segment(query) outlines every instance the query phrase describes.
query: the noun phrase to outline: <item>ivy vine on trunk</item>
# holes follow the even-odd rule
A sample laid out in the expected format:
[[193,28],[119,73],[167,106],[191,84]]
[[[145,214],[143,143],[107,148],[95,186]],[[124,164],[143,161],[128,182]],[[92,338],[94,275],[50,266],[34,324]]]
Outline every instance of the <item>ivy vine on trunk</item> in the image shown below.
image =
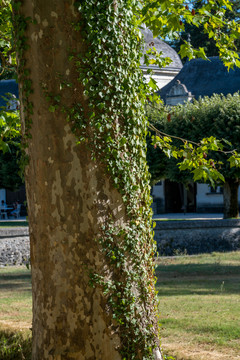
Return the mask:
[[23,102],[22,113],[24,142],[29,160],[25,173],[27,188],[31,241],[31,263],[33,283],[33,359],[102,359],[161,359],[153,258],[155,251],[152,228],[152,218],[148,168],[146,164],[146,142],[147,122],[144,116],[145,87],[140,69],[141,40],[133,1],[123,0],[46,2],[27,0],[15,3],[14,12],[15,28],[18,33],[18,68],[20,89]]

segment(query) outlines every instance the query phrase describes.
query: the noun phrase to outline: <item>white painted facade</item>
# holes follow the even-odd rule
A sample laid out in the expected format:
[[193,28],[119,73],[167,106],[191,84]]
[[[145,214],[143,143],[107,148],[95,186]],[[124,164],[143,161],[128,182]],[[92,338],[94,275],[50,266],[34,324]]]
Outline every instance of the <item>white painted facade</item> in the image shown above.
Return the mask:
[[[196,202],[196,212],[204,212],[221,213],[223,208],[223,196],[222,189],[219,185],[214,189],[207,184],[201,183],[197,183],[196,186],[195,200]],[[152,191],[152,195],[154,203],[160,203],[160,211],[157,211],[158,206],[153,206],[154,212],[157,213],[165,213],[165,180],[161,180],[157,185],[153,186]],[[238,195],[238,199],[240,204],[240,189]]]
[[141,68],[143,72],[144,78],[148,81],[150,77],[148,70],[152,71],[151,77],[155,80],[159,89],[160,89],[166,85],[175,78],[175,76],[179,73],[183,66],[180,58],[176,51],[170,47],[167,43],[158,38],[153,38],[153,35],[151,31],[145,27],[140,31],[144,37],[144,45],[143,52],[144,54],[151,49],[155,48],[158,53],[162,54],[162,57],[169,58],[173,61],[170,64],[163,68],[159,68],[156,64],[146,66],[144,63],[144,59],[142,56],[141,63]]
[[0,205],[3,200],[6,204],[6,189],[0,189]]
[[172,80],[173,80],[175,76],[179,73],[179,69],[178,68],[164,69],[166,68],[159,69],[161,68],[141,66],[141,68],[143,72],[144,78],[147,80],[145,81],[149,81],[150,77],[150,75],[146,73],[149,68],[153,70],[153,74],[151,76],[156,82],[157,85],[159,89],[160,89],[166,85]]

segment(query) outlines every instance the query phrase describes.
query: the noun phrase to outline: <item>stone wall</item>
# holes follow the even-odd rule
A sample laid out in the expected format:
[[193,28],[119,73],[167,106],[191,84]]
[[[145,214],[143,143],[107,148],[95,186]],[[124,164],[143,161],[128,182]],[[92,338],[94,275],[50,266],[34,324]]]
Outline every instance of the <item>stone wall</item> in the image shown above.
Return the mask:
[[[240,220],[231,219],[233,220],[205,220],[161,221],[156,221],[156,226],[154,230],[159,254],[168,256],[181,254],[182,253],[193,254],[217,251],[230,251],[240,249]],[[0,229],[0,266],[13,265],[17,265],[29,263],[30,250],[29,239],[29,232],[26,226],[21,228],[16,228]]]
[[18,265],[25,264],[29,263],[30,251],[29,236],[29,232],[27,227],[18,228],[14,228],[0,229],[0,267],[10,265]]
[[156,226],[154,230],[159,254],[169,256],[183,253],[192,254],[203,253],[217,251],[231,251],[240,249],[240,220],[234,219],[228,220],[200,220],[168,221],[156,221]]

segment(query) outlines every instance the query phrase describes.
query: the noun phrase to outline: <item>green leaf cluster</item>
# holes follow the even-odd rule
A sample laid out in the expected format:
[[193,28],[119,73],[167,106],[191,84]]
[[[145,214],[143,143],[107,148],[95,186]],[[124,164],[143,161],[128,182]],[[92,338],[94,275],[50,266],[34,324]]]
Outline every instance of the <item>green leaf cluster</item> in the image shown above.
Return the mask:
[[0,80],[2,79],[11,78],[15,75],[15,71],[16,59],[14,48],[14,42],[12,34],[13,31],[12,26],[12,11],[11,0],[0,0],[0,36],[1,34],[0,41]]
[[[178,39],[188,26],[193,26],[203,32],[207,38],[213,39],[218,52],[224,63],[229,68],[234,68],[234,65],[240,66],[239,55],[235,43],[240,37],[240,26],[237,17],[231,19],[228,15],[233,9],[232,1],[226,0],[219,0],[197,1],[197,6],[193,7],[193,1],[179,0],[174,1],[168,0],[152,0],[144,2],[140,16],[141,22],[145,23],[153,32],[154,37],[160,36],[164,39]],[[198,57],[206,58],[205,48],[202,46],[195,48],[187,40],[183,40],[179,52],[182,57],[187,57],[190,59]]]
[[[165,177],[175,181],[188,182],[191,178],[189,171],[182,177],[178,170],[177,162],[180,170],[192,170],[194,181],[201,181],[215,183],[221,183],[226,178],[239,179],[240,173],[239,165],[240,139],[240,94],[236,93],[233,95],[224,96],[215,94],[211,98],[207,97],[180,105],[173,108],[163,107],[160,109],[154,109],[148,108],[148,115],[150,120],[159,131],[168,134],[173,141],[170,146],[163,135],[159,143],[159,137],[154,137],[154,143],[164,150],[160,154],[161,158],[164,152],[172,158],[168,161],[165,160],[166,165],[163,172],[158,174],[157,180],[161,177]],[[154,162],[154,158],[151,158],[150,169],[155,167]],[[182,163],[178,162],[178,158],[182,158]]]
[[[214,38],[214,31],[211,29],[209,33],[207,25],[201,24],[198,28],[192,23],[188,23],[183,19],[184,28],[179,35],[177,39],[170,40],[170,44],[174,47],[177,52],[179,51],[181,46],[185,44],[184,40],[185,41],[191,40],[190,41],[194,49],[203,48],[205,53],[207,57],[219,55],[219,49],[216,45]],[[231,1],[231,8],[226,10],[225,14],[225,18],[226,24],[230,21],[234,21],[239,27],[239,18],[240,5],[238,0]],[[240,42],[239,31],[238,29],[235,35],[235,42],[236,50],[239,54],[240,48]],[[205,2],[204,0],[201,0],[194,3],[193,7],[197,12],[203,6]],[[228,34],[227,24],[223,30]],[[214,15],[214,8],[210,12]],[[183,59],[184,62],[187,58]]]

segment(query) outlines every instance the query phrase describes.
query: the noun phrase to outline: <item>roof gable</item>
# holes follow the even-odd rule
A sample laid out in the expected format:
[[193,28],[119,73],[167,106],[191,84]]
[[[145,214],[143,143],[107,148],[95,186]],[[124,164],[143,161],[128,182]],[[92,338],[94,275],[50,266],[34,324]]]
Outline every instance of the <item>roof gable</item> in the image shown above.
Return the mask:
[[186,86],[187,90],[197,99],[200,97],[213,95],[214,93],[226,95],[230,93],[230,95],[240,90],[240,69],[238,68],[227,70],[227,69],[219,58],[220,57],[210,57],[208,61],[201,59],[195,59],[187,62],[177,76],[169,83],[161,89],[158,93],[165,102],[166,100],[166,96],[170,91],[177,81],[179,81]]

